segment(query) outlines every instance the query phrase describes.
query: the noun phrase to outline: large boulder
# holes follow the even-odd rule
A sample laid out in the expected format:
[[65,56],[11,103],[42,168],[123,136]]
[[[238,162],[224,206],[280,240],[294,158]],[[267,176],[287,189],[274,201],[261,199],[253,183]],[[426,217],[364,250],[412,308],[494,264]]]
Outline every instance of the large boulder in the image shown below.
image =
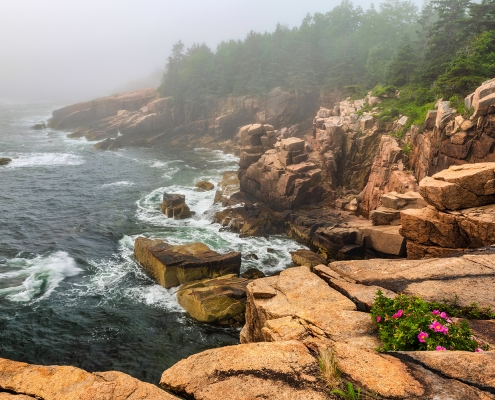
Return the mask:
[[422,209],[414,209],[406,210],[401,212],[401,219],[402,227],[400,233],[410,241],[423,245],[454,249],[473,248],[477,248],[491,245],[495,243],[495,204],[485,206],[461,210],[448,213],[437,210],[430,206]]
[[183,245],[172,245],[158,239],[149,239],[142,237],[138,237],[135,242],[134,251],[134,257],[159,284],[166,288],[168,288],[192,281],[232,274],[238,275],[240,271],[241,261],[241,253],[237,252],[232,252],[225,254],[221,254],[211,250],[209,247],[201,243],[194,243]]
[[495,163],[478,163],[452,166],[430,177],[426,177],[420,182],[419,191],[425,200],[439,210],[456,210],[480,206],[495,203]]
[[495,78],[490,80],[486,81],[480,86],[476,90],[472,96],[468,96],[469,100],[466,101],[466,103],[474,108],[474,112],[473,117],[480,117],[493,112],[493,106],[495,103]]
[[[81,369],[69,366],[42,366],[13,361],[5,359],[0,359],[0,399],[11,400],[35,399],[52,400],[141,400],[149,399],[164,400],[173,400],[178,398],[160,389],[154,385],[142,382],[124,373],[115,371],[89,373]],[[1,397],[7,393],[12,397]]]
[[226,399],[233,400],[255,399],[278,400],[323,400],[328,399],[326,390],[318,378],[319,373],[318,362],[301,342],[294,341],[283,342],[242,344],[204,351],[180,361],[163,373],[160,383],[164,388],[191,399],[212,400]]
[[246,285],[251,281],[250,279],[240,278],[236,275],[226,275],[221,277],[191,282],[182,285],[177,292],[177,298],[179,303],[188,313],[192,317],[200,322],[215,323],[226,325],[243,324],[245,319]]

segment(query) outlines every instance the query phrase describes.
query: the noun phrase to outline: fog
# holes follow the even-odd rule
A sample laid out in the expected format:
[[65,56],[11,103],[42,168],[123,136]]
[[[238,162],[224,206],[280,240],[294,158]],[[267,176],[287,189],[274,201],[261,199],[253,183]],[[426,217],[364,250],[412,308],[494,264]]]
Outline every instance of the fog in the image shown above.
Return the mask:
[[[299,26],[306,13],[331,11],[341,0],[286,0],[282,1],[264,0],[92,0],[0,0],[0,99],[22,101],[79,101],[124,90],[137,85],[152,86],[164,67],[172,45],[180,39],[188,46],[196,42],[204,42],[214,49],[221,40],[243,39],[251,29],[258,32],[273,31],[278,22],[292,27]],[[371,1],[355,0],[353,4],[368,8]],[[142,80],[153,73],[155,78]],[[421,6],[422,0],[416,0],[417,5]]]

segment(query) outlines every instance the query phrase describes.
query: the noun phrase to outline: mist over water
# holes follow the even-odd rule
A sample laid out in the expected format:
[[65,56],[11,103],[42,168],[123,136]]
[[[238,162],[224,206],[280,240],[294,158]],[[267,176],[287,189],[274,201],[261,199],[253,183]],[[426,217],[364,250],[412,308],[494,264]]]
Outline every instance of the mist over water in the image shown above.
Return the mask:
[[[237,157],[199,148],[192,151],[146,149],[131,149],[106,152],[94,149],[85,139],[67,139],[64,133],[51,130],[35,131],[28,128],[48,117],[57,104],[0,104],[0,157],[13,157],[13,162],[0,170],[0,357],[40,364],[74,365],[90,371],[117,370],[156,384],[162,372],[180,359],[208,348],[238,343],[240,330],[202,324],[190,319],[177,303],[174,289],[167,290],[156,284],[133,259],[133,245],[135,238],[142,235],[178,244],[199,241],[220,252],[241,251],[243,255],[243,270],[254,266],[269,274],[285,268],[291,263],[288,251],[301,247],[286,237],[240,239],[236,234],[219,231],[220,226],[211,222],[214,192],[195,192],[194,184],[199,180],[219,181],[223,171],[237,169]],[[159,209],[163,191],[185,194],[187,203],[196,214],[192,219],[178,221],[166,219]],[[246,256],[256,252],[258,261]]]

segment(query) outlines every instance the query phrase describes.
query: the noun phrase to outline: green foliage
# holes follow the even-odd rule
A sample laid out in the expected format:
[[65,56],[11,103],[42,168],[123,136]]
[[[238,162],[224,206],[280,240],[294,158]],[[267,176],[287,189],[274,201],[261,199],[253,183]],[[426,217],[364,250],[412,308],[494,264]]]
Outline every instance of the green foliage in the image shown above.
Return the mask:
[[445,72],[438,77],[437,85],[442,93],[447,97],[457,93],[463,97],[472,92],[484,81],[495,76],[495,31],[486,31],[475,37],[471,43],[456,54],[456,55],[448,64]]
[[383,344],[380,351],[445,350],[455,350],[474,351],[482,347],[486,350],[486,346],[477,342],[474,338],[470,329],[465,320],[458,324],[452,322],[444,310],[432,310],[430,304],[417,297],[411,297],[401,294],[394,299],[390,299],[384,296],[382,292],[378,291],[371,311],[371,315],[378,325],[379,334]]
[[334,390],[329,393],[333,394],[337,394],[340,395],[343,399],[354,400],[359,400],[361,397],[361,391],[359,387],[356,392],[354,388],[353,384],[349,382],[347,384],[347,389],[346,391],[340,390]]
[[381,86],[383,85],[376,85],[372,90],[372,94],[373,96],[382,97],[394,97],[397,89],[395,86],[391,85]]
[[478,306],[477,303],[473,303],[469,306],[462,306],[459,304],[459,300],[457,296],[450,300],[444,300],[441,302],[433,302],[429,303],[430,309],[432,310],[437,309],[441,309],[445,311],[449,316],[455,317],[471,319],[484,320],[495,319],[495,311],[488,306],[483,308]]
[[409,155],[412,151],[414,147],[411,143],[407,143],[402,147],[402,151],[405,155]]

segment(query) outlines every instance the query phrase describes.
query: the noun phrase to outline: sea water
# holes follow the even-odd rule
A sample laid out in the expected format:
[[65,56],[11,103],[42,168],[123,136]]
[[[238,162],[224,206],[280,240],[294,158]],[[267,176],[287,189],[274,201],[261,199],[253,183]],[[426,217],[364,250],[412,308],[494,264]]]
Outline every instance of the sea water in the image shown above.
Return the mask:
[[[156,384],[162,372],[180,359],[209,348],[239,343],[239,330],[199,323],[190,318],[176,302],[176,288],[167,290],[156,284],[133,259],[133,242],[139,236],[162,239],[174,245],[198,241],[221,253],[240,251],[243,255],[242,270],[255,267],[269,274],[285,269],[291,263],[289,251],[302,247],[284,236],[265,238],[239,238],[237,234],[220,230],[221,226],[212,223],[212,215],[220,206],[212,204],[215,191],[197,192],[194,185],[198,180],[219,181],[223,171],[237,169],[237,157],[200,148],[189,151],[172,149],[138,148],[104,151],[94,149],[92,143],[82,139],[67,139],[66,133],[47,129],[39,131],[29,129],[32,125],[48,119],[52,110],[62,106],[53,103],[17,104],[0,101],[0,157],[10,157],[14,161],[0,169],[0,357],[44,365],[72,365],[91,371],[117,370]],[[195,214],[194,218],[183,220],[168,219],[158,210],[164,191],[185,194],[187,203]]]

